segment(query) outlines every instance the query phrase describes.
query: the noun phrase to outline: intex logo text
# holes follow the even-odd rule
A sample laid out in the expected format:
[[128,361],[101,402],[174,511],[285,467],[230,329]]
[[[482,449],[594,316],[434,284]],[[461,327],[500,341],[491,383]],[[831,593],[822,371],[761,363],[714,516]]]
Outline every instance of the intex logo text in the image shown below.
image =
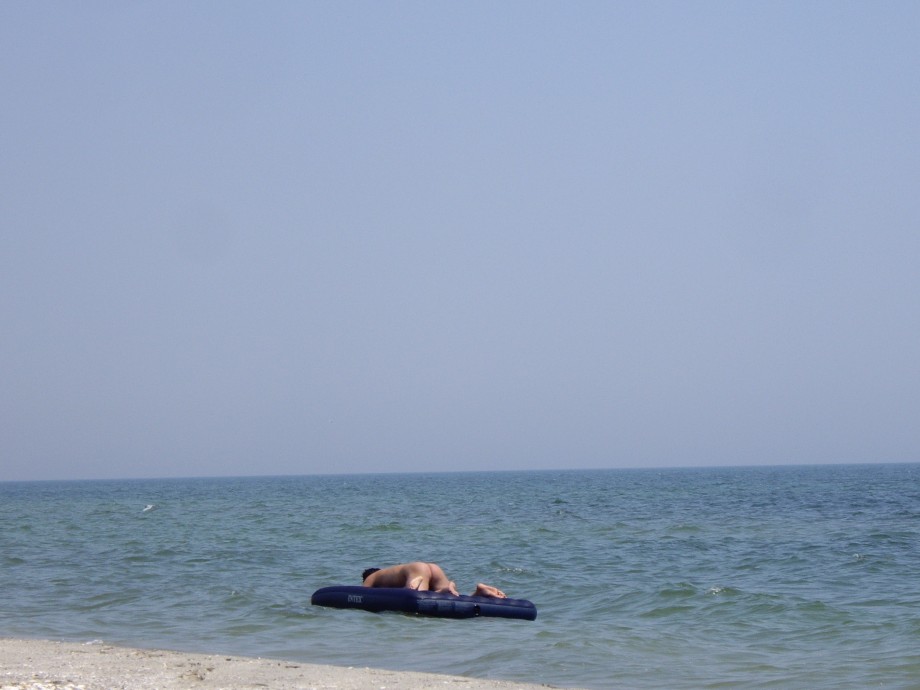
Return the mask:
[[348,603],[357,603],[359,604],[363,602],[363,595],[349,594],[347,598]]

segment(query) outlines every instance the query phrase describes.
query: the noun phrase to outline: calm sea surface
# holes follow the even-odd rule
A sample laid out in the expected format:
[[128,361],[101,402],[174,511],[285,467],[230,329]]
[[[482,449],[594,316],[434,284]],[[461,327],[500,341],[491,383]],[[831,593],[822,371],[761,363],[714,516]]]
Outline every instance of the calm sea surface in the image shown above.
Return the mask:
[[[476,676],[588,688],[916,688],[920,687],[920,464],[816,467],[429,474],[67,482],[0,483],[0,636],[84,641]],[[466,592],[481,580],[538,605],[536,622],[492,619],[446,620],[311,607],[312,591],[329,584],[359,584],[362,569],[411,560],[438,561]]]

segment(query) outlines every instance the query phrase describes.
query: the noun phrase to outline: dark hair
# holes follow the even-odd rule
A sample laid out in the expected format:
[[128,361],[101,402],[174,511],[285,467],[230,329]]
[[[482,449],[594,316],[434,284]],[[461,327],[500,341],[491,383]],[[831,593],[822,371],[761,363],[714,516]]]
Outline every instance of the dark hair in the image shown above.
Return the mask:
[[367,568],[362,574],[362,581],[366,580],[370,575],[380,570],[380,568]]

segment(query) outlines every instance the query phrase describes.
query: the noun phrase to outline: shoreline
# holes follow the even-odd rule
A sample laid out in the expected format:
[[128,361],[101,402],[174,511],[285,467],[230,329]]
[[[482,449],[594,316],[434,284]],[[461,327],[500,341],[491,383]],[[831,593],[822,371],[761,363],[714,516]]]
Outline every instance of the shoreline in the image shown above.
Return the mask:
[[234,690],[270,688],[274,690],[354,690],[404,688],[410,690],[444,689],[453,687],[465,690],[532,690],[553,686],[428,673],[323,665],[272,659],[122,647],[101,642],[82,643],[24,639],[0,638],[0,690],[184,690],[191,688],[206,690]]

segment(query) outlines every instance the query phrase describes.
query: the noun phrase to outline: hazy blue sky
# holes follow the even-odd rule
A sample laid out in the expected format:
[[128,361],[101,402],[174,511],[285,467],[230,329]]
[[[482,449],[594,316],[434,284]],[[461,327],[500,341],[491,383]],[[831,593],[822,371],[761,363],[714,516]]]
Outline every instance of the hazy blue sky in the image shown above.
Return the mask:
[[903,461],[920,459],[920,2],[39,2],[6,0],[0,14],[0,479]]

